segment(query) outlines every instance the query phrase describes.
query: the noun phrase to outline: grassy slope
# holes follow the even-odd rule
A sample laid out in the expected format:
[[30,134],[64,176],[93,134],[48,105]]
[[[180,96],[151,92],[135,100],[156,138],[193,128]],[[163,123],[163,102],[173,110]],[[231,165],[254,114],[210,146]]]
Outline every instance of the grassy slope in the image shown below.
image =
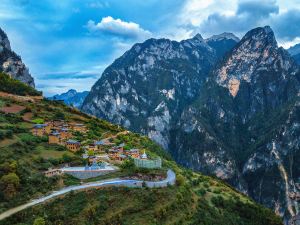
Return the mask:
[[0,72],[0,91],[6,92],[14,94],[23,95],[40,96],[42,93],[27,85],[18,80],[12,79],[7,74]]
[[[131,133],[118,138],[120,142],[125,141],[127,146],[145,148],[150,154],[159,155],[164,159],[164,168],[173,168],[182,181],[176,186],[163,189],[147,189],[109,188],[69,194],[63,198],[57,199],[45,205],[36,206],[21,212],[1,222],[0,224],[32,224],[37,216],[43,217],[49,224],[250,224],[281,224],[281,220],[270,211],[254,203],[245,196],[237,192],[222,182],[209,177],[203,176],[177,166],[163,150],[147,138]],[[5,134],[0,149],[0,180],[5,175],[12,172],[17,174],[20,180],[20,184],[12,197],[7,197],[0,181],[0,212],[25,202],[32,198],[69,184],[78,183],[77,179],[72,179],[68,177],[58,178],[47,178],[42,175],[41,171],[61,163],[71,161],[76,164],[83,163],[78,155],[70,154],[66,157],[66,150],[60,147],[48,145],[46,138],[37,138],[30,135],[29,131],[30,123],[22,121],[22,115],[28,111],[33,112],[33,119],[42,118],[46,120],[63,118],[67,120],[84,122],[89,126],[91,131],[85,138],[98,138],[116,134],[123,129],[101,120],[89,117],[77,111],[57,103],[44,100],[37,103],[22,102],[18,103],[5,99],[1,99],[2,104],[21,104],[27,109],[17,114],[9,115],[0,114],[0,131]]]

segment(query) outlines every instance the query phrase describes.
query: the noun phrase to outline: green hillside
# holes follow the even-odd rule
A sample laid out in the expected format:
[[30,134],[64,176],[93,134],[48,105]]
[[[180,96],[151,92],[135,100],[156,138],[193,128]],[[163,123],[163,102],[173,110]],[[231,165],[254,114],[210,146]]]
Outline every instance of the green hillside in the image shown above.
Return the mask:
[[4,73],[0,72],[0,91],[6,92],[19,95],[23,95],[40,96],[42,93],[27,85],[18,80],[17,80],[10,78],[10,76]]
[[[166,188],[151,189],[147,188],[115,188],[91,189],[86,191],[74,192],[43,204],[26,209],[0,222],[0,224],[45,224],[49,225],[60,224],[187,224],[215,224],[273,225],[282,224],[281,219],[270,210],[259,205],[221,181],[180,167],[172,160],[168,154],[146,137],[130,132],[125,134],[123,128],[111,124],[105,121],[91,117],[61,103],[47,100],[41,100],[33,102],[23,101],[17,101],[11,98],[0,97],[0,212],[1,212],[63,187],[93,180],[117,177],[128,177],[138,175],[150,176],[154,174],[163,174],[169,167],[176,172],[177,184]],[[48,145],[48,137],[36,137],[31,134],[30,129],[36,121],[48,121],[57,119],[84,124],[90,129],[85,135],[77,134],[76,138],[82,141],[97,138],[105,138],[114,137],[114,142],[125,143],[125,147],[133,147],[143,149],[151,156],[160,156],[163,160],[163,168],[158,170],[137,169],[128,162],[121,164],[121,170],[113,174],[81,181],[68,175],[49,177],[44,176],[43,171],[67,163],[77,166],[87,163],[81,157],[82,152],[72,153],[61,145]],[[9,113],[7,109],[19,109]]]

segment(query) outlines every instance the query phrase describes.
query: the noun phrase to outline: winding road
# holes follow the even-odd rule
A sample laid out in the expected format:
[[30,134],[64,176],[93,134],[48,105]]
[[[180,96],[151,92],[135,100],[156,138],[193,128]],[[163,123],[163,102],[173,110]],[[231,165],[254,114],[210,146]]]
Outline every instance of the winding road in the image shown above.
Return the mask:
[[27,203],[8,210],[0,214],[0,220],[2,220],[14,214],[32,206],[40,204],[56,197],[59,196],[63,195],[69,192],[74,191],[100,187],[113,186],[135,187],[139,188],[143,186],[143,184],[150,188],[162,187],[166,187],[169,185],[174,185],[176,180],[176,175],[173,171],[169,169],[167,172],[167,177],[165,180],[153,182],[149,181],[137,180],[123,180],[118,178],[116,179],[109,180],[103,181],[99,181],[87,183],[80,185],[66,187],[60,190],[52,192],[51,194],[42,197],[31,201]]

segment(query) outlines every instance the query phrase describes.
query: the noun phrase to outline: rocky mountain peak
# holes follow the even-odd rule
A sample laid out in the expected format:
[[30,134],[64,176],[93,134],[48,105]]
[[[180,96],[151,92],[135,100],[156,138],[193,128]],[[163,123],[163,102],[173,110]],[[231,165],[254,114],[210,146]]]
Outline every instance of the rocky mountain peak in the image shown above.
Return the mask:
[[223,32],[225,33],[222,33],[218,35],[214,35],[209,38],[206,39],[206,42],[214,41],[229,40],[231,39],[232,40],[236,42],[239,42],[240,40],[239,38],[232,33],[227,32]]
[[197,33],[193,38],[193,39],[197,39],[201,41],[203,40],[203,38],[201,34]]
[[237,95],[241,81],[250,82],[257,78],[257,75],[264,71],[281,71],[282,76],[286,76],[291,68],[296,68],[294,61],[290,58],[285,50],[281,48],[278,48],[276,40],[273,31],[269,26],[256,28],[246,33],[246,34],[239,43],[232,51],[222,64],[220,68],[216,70],[218,84],[229,89],[230,94],[234,97]]
[[30,74],[28,69],[22,61],[20,56],[19,56],[14,52],[11,49],[10,43],[8,38],[5,32],[0,28],[0,72],[2,72],[6,73],[15,79],[19,80],[33,87],[35,86],[34,84],[34,80]]
[[270,26],[266,26],[264,27],[260,27],[253,29],[246,33],[244,37],[242,38],[241,43],[245,43],[243,42],[259,45],[262,45],[258,47],[261,47],[269,45],[275,47],[277,47],[277,41],[276,41],[274,33]]
[[7,36],[5,32],[0,28],[0,46],[1,50],[0,52],[2,52],[4,48],[9,49],[7,50],[11,50],[10,43]]

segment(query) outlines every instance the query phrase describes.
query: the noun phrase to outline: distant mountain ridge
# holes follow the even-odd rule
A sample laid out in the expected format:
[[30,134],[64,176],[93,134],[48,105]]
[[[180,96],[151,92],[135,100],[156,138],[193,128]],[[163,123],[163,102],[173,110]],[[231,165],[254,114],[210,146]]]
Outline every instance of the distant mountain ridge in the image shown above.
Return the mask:
[[53,100],[63,100],[67,105],[71,106],[71,105],[77,108],[80,108],[82,104],[89,92],[87,91],[79,92],[75,91],[77,90],[71,89],[65,93],[54,95],[53,97],[49,97],[48,99]]
[[11,49],[10,43],[8,38],[5,32],[0,28],[0,72],[3,72],[9,75],[13,78],[19,80],[28,85],[32,87],[35,87],[34,79],[33,78],[30,74],[28,69],[24,63],[22,61],[20,56],[19,56],[13,51]]
[[293,57],[300,66],[300,44],[297,44],[293,46],[286,50],[288,50],[288,51]]

